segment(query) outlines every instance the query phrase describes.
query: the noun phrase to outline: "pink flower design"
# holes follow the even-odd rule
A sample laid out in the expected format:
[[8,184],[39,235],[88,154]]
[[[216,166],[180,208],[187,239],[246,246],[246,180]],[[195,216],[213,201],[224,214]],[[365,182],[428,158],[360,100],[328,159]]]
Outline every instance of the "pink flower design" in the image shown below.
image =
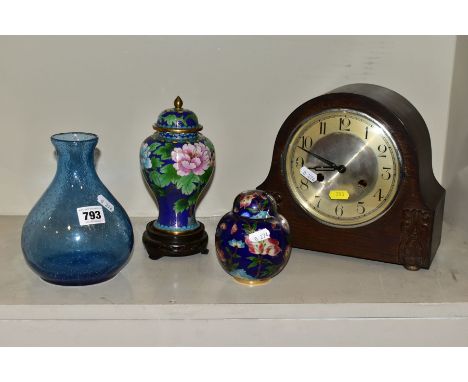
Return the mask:
[[175,163],[173,165],[176,170],[178,175],[183,176],[189,175],[192,171],[196,175],[201,175],[210,167],[211,161],[211,154],[209,148],[204,144],[198,142],[194,144],[185,144],[181,147],[175,147],[171,154],[172,159]]
[[280,243],[277,240],[270,238],[257,242],[252,242],[246,234],[244,242],[247,244],[250,253],[256,254],[274,256],[278,255],[282,251],[278,244]]
[[260,197],[261,199],[265,199],[265,196],[261,194],[256,192],[253,192],[249,194],[244,194],[240,200],[240,207],[243,208],[249,207],[253,199],[257,197]]
[[237,224],[234,224],[231,229],[230,234],[232,235],[236,233],[238,229]]
[[246,194],[248,195],[244,195],[240,200],[240,206],[241,208],[245,208],[249,206],[251,206],[250,205],[252,201],[256,196],[255,194]]

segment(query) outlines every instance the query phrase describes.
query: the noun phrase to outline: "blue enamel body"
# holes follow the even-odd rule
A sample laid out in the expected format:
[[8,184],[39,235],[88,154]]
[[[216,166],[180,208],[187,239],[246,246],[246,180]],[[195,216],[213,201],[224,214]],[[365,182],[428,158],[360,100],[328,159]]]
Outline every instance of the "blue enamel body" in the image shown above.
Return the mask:
[[189,130],[194,129],[199,127],[198,119],[195,113],[190,110],[186,109],[179,110],[174,108],[165,110],[160,114],[156,123],[157,126],[164,129],[185,129]]
[[209,139],[199,132],[201,127],[195,114],[190,110],[174,108],[162,112],[154,126],[157,131],[143,141],[140,151],[140,158],[141,170],[145,181],[153,194],[157,202],[159,213],[157,218],[153,224],[155,228],[171,233],[175,233],[194,230],[200,227],[195,215],[196,206],[199,198],[212,177],[215,166],[215,154],[213,145]]
[[[290,241],[289,225],[285,219],[277,213],[276,203],[270,195],[260,190],[252,190],[243,192],[237,196],[234,202],[232,211],[223,216],[217,225],[215,240],[218,259],[224,270],[238,281],[246,284],[253,285],[267,281],[281,272],[288,262],[291,250]],[[268,237],[263,240],[255,240],[255,234],[268,229]]]

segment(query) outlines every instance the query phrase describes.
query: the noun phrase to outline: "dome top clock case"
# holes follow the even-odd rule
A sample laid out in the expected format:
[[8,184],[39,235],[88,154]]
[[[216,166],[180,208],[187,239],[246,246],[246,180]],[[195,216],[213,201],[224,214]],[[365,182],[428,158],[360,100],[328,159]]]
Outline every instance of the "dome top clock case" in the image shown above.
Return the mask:
[[433,175],[430,136],[425,122],[414,106],[401,95],[387,88],[370,84],[354,84],[341,87],[308,101],[299,107],[286,119],[277,135],[270,172],[266,180],[257,187],[272,194],[277,200],[280,211],[291,224],[292,244],[296,247],[404,265],[408,269],[429,268],[440,242],[445,192]]

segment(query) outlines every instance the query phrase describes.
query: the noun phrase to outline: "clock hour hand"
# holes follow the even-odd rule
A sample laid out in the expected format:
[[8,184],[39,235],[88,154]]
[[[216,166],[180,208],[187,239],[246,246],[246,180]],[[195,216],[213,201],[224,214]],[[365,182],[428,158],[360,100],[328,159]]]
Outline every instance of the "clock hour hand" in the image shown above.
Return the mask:
[[334,171],[337,169],[334,167],[328,166],[316,166],[314,167],[308,167],[308,169],[321,172],[326,171]]
[[341,173],[343,173],[346,171],[346,167],[343,165],[337,165],[331,161],[320,156],[319,155],[307,150],[304,148],[300,146],[298,147],[300,148],[309,154],[323,162],[334,169],[335,170]]

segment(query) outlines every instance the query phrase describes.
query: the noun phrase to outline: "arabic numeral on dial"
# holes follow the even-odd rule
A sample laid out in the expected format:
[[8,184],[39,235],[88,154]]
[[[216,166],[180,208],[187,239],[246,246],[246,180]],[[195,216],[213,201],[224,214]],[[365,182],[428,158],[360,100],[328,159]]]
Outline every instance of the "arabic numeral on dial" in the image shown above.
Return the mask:
[[307,190],[309,188],[308,181],[304,179],[301,179],[299,188],[302,190]]
[[297,157],[295,161],[296,168],[301,168],[304,166],[304,162],[305,163],[303,158],[301,157]]
[[382,179],[387,180],[389,180],[392,176],[392,175],[389,170],[391,170],[391,168],[389,167],[383,167],[383,171],[384,171],[381,175]]
[[362,201],[357,203],[357,213],[360,214],[364,214],[366,210],[364,206],[364,201],[363,203]]
[[313,141],[311,137],[309,136],[301,136],[299,139],[299,147],[307,150],[311,148],[313,144]]
[[380,154],[379,153],[378,157],[386,158],[386,153],[388,149],[386,145],[381,144],[381,145],[378,146],[377,149],[378,150]]
[[344,212],[343,205],[339,204],[335,207],[335,213],[337,217],[342,217]]
[[382,194],[382,190],[380,187],[378,191],[374,193],[373,197],[379,198],[378,199],[379,203],[383,198]]
[[315,196],[315,200],[318,200],[316,205],[316,209],[317,207],[319,210],[320,206],[321,198],[320,196]]

